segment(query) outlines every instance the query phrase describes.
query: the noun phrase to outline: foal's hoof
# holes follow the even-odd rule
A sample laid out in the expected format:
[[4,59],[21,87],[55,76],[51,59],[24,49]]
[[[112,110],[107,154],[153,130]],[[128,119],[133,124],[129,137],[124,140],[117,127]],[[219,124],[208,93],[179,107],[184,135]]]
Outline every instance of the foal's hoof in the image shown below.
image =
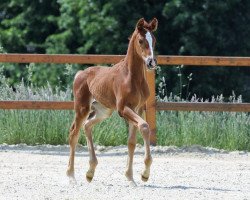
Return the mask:
[[90,183],[92,181],[93,177],[88,177],[86,174],[86,180]]
[[94,171],[90,171],[90,169],[86,174],[86,180],[90,183],[92,180],[94,176]]
[[150,177],[146,177],[142,175],[141,174],[141,179],[143,182],[147,182],[149,178]]

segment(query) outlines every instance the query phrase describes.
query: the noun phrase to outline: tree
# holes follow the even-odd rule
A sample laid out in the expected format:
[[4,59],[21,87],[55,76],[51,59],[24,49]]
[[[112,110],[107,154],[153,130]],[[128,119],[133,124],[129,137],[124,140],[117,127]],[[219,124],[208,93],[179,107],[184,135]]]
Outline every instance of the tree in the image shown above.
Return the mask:
[[[232,56],[249,56],[250,48],[250,39],[248,36],[250,33],[250,27],[248,23],[250,20],[250,15],[248,11],[250,8],[250,2],[245,0],[237,0],[215,1],[203,0],[199,1],[191,0],[174,0],[166,3],[163,12],[167,24],[169,24],[168,29],[164,31],[170,33],[169,37],[173,42],[168,43],[170,48],[167,51],[171,54],[194,55]],[[209,67],[205,68],[197,68],[192,68],[183,69],[186,76],[191,73],[194,74],[190,91],[206,98],[223,93],[224,95],[229,96],[233,90],[238,92],[236,94],[242,94],[244,99],[250,99],[249,86],[246,81],[246,80],[250,78],[250,69],[234,68],[213,68]],[[179,88],[177,86],[173,88]]]
[[[248,23],[250,19],[250,2],[246,0],[234,0],[216,1],[202,0],[198,1],[192,0],[170,0],[166,1],[156,0],[119,0],[104,0],[100,1],[94,0],[51,0],[34,1],[22,0],[3,0],[0,4],[0,46],[3,46],[4,51],[10,53],[70,53],[125,54],[128,43],[128,38],[133,31],[136,21],[143,16],[147,20],[157,17],[159,21],[159,28],[156,33],[157,43],[156,50],[158,54],[171,55],[249,56],[250,48],[250,27]],[[184,67],[182,71],[182,84],[186,85],[188,81],[188,74],[194,73],[189,89],[191,94],[195,93],[200,97],[208,98],[221,93],[229,97],[233,89],[236,94],[242,94],[245,99],[250,99],[249,84],[250,70],[241,68],[203,67],[204,68]],[[53,84],[58,84],[56,76],[60,76],[63,84],[68,84],[61,67],[49,67],[45,64],[41,71],[37,68],[35,73],[37,77],[33,80],[41,83],[48,79]],[[180,74],[179,69],[173,68],[163,68],[161,75],[166,77],[168,91],[178,94],[180,89]],[[16,70],[9,69],[7,74],[12,77],[17,77],[12,81],[17,81],[18,77],[27,76],[21,68],[13,68]],[[185,98],[187,94],[183,93],[181,97]]]
[[26,0],[10,0],[12,1],[3,0],[0,5],[0,9],[2,10],[0,17],[1,22],[0,27],[0,36],[1,45],[5,48],[8,53],[23,53],[27,52],[32,53],[34,52],[39,53],[45,53],[44,48],[44,43],[47,36],[53,34],[57,29],[57,20],[59,13],[59,6],[55,0],[30,1]]
[[[53,34],[57,29],[57,21],[59,14],[59,5],[56,0],[28,1],[30,0],[3,0],[0,4],[0,8],[1,12],[0,17],[0,46],[3,46],[4,52],[13,53],[46,53],[45,47],[46,47],[45,43],[47,36]],[[6,76],[10,78],[10,82],[13,84],[18,81],[22,78],[27,76],[28,74],[27,70],[24,70],[24,65],[5,64],[6,68],[5,72]],[[42,69],[35,69],[38,71],[37,76],[33,78],[39,81],[43,79],[42,83],[46,84],[46,80],[53,80],[57,79],[56,75],[59,70],[58,68],[51,68],[48,70],[44,67],[47,71],[42,71]],[[43,76],[44,72],[47,74]]]

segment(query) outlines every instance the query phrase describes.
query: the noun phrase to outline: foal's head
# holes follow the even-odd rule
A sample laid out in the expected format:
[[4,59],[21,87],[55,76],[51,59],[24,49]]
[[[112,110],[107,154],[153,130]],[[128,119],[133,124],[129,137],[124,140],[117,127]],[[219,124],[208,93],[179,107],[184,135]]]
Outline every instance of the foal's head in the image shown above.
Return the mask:
[[156,64],[156,60],[154,56],[154,49],[156,41],[156,40],[152,32],[156,31],[158,23],[157,19],[155,18],[148,23],[143,19],[145,18],[141,18],[137,23],[136,28],[136,34],[135,45],[137,53],[142,57],[146,64],[149,69],[155,68],[157,63]]

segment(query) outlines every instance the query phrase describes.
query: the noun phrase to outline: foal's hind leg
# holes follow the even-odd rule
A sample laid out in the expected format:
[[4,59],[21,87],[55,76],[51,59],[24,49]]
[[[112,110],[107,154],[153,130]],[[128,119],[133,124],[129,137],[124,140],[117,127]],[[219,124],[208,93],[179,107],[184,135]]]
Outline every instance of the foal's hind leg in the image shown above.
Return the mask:
[[67,175],[70,177],[74,177],[74,165],[75,149],[76,145],[78,142],[79,136],[79,132],[83,122],[87,117],[89,114],[90,108],[88,100],[85,104],[84,102],[84,104],[78,101],[75,101],[75,118],[73,122],[71,127],[69,136],[70,152],[69,162],[67,171]]
[[106,108],[102,105],[99,103],[95,101],[92,105],[93,112],[90,115],[87,121],[85,122],[84,127],[86,137],[88,146],[89,154],[89,168],[86,174],[86,178],[88,182],[91,182],[94,176],[95,170],[96,167],[98,163],[95,153],[92,136],[92,129],[94,125],[109,117],[112,113],[112,110]]

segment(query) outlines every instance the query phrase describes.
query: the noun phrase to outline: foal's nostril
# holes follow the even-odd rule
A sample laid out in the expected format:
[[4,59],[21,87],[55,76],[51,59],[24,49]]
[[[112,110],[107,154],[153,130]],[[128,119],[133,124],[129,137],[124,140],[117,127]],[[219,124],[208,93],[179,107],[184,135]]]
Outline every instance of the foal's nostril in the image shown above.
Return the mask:
[[154,61],[155,65],[157,65],[157,61],[154,57]]
[[149,69],[150,68],[155,68],[157,64],[157,60],[154,58],[148,58],[146,61],[146,63]]
[[152,66],[153,62],[154,61],[150,58],[148,58],[146,63],[148,66]]

